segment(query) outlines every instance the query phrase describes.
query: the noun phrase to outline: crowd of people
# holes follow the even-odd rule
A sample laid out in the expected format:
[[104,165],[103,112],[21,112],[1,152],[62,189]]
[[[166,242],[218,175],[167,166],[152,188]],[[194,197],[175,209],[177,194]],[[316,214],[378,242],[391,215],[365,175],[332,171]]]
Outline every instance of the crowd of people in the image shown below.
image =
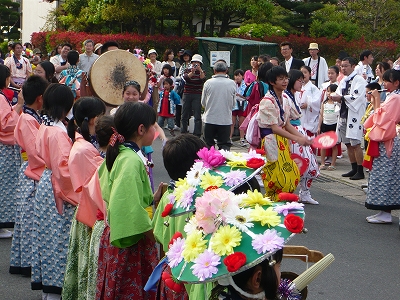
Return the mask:
[[[303,204],[319,204],[310,194],[311,182],[323,171],[335,170],[336,158],[341,155],[341,142],[346,146],[351,170],[341,176],[356,180],[365,178],[364,166],[370,170],[365,207],[379,212],[366,218],[368,223],[392,223],[391,210],[400,209],[398,186],[400,145],[396,126],[399,122],[400,63],[378,62],[375,77],[372,70],[373,56],[372,51],[363,51],[358,62],[344,52],[340,53],[335,65],[328,67],[326,60],[320,56],[318,43],[310,43],[308,57],[302,60],[292,57],[293,46],[289,41],[279,45],[284,60],[264,54],[251,57],[249,70],[235,69],[233,79],[229,78],[228,62],[220,59],[213,64],[213,74],[208,80],[202,56],[181,48],[176,58],[173,49],[166,49],[161,63],[156,49],[147,50],[149,66],[144,90],[133,77],[126,81],[120,94],[124,104],[118,107],[110,107],[106,100],[93,96],[87,77],[94,62],[106,52],[120,47],[112,41],[100,45],[89,39],[83,42],[84,52],[80,53],[67,43],[56,47],[49,60],[42,60],[40,51],[27,44],[13,43],[0,70],[0,156],[2,194],[0,198],[0,238],[12,238],[10,273],[31,276],[31,289],[43,291],[42,299],[211,299],[274,299],[280,280],[279,264],[282,258],[282,247],[291,234],[301,232],[302,228],[294,230],[287,224],[285,211],[293,210],[294,217],[304,218]],[[163,162],[171,180],[168,187],[154,185],[151,144],[157,135],[163,142]],[[321,165],[317,159],[318,150],[313,147],[313,139],[323,132],[337,132],[339,142],[331,148],[321,150]],[[239,131],[239,146],[249,150],[242,153],[230,152],[236,127]],[[299,187],[298,203],[287,204]],[[260,174],[265,196],[260,194],[261,188],[255,174]],[[184,287],[178,282],[181,277],[184,282],[192,283]],[[135,56],[144,56],[143,51],[135,50]]]

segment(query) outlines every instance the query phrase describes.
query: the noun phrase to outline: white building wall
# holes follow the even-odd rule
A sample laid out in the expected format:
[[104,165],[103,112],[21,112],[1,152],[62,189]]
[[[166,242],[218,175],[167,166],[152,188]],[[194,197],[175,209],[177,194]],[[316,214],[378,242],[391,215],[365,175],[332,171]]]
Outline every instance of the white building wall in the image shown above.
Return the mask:
[[51,3],[45,2],[42,0],[22,0],[21,7],[21,38],[22,43],[30,42],[32,33],[35,32],[40,32],[45,23],[47,14],[52,10],[56,8],[57,2],[56,0]]

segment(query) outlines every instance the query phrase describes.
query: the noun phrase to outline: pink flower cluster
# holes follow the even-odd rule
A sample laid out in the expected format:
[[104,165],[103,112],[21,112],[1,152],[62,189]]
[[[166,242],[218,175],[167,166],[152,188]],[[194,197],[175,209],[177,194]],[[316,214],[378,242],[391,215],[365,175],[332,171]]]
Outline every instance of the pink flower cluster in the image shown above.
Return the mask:
[[214,168],[220,166],[224,164],[226,160],[224,156],[217,150],[213,147],[209,149],[205,147],[203,148],[197,152],[198,157],[202,160],[205,166],[209,168]]

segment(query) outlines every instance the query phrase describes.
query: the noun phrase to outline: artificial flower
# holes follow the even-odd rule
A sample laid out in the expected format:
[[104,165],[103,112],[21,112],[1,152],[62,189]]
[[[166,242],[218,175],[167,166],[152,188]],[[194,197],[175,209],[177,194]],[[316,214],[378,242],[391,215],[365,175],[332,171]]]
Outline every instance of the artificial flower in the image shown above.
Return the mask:
[[226,225],[224,226],[220,226],[211,239],[210,242],[212,250],[217,254],[221,256],[228,255],[233,253],[233,248],[237,247],[240,243],[242,239],[242,236],[240,232],[237,228],[233,226]]
[[172,237],[169,243],[169,247],[172,243],[174,243],[175,240],[179,238],[183,238],[183,236],[181,232],[177,231]]
[[168,216],[173,208],[173,204],[169,203],[167,204],[166,205],[162,213],[161,214],[162,217],[164,217]]
[[265,165],[265,160],[261,158],[249,158],[251,159],[247,160],[247,164],[246,162],[247,167],[255,169],[257,169]]
[[288,214],[285,218],[284,220],[284,224],[288,231],[289,231],[293,233],[301,233],[303,229],[304,225],[304,220],[300,217],[296,215],[292,214]]
[[296,201],[296,203],[299,199],[299,196],[293,193],[282,192],[278,194],[278,197],[279,201],[289,201],[291,202]]
[[193,232],[198,229],[198,224],[197,219],[193,216],[194,217],[190,218],[189,222],[184,226],[184,230],[187,235],[189,235]]
[[194,265],[190,268],[193,269],[193,274],[198,277],[200,281],[204,281],[205,279],[210,278],[215,274],[219,271],[218,270],[217,266],[221,263],[220,260],[220,256],[216,255],[213,251],[207,250],[202,253],[194,260]]
[[232,187],[242,183],[247,176],[245,171],[238,170],[234,170],[223,175],[225,184],[226,185],[230,187]]
[[253,219],[255,221],[260,221],[263,227],[266,223],[269,227],[271,226],[273,227],[278,225],[281,223],[281,219],[277,212],[273,210],[273,207],[268,207],[265,211],[260,205],[256,205],[254,209],[254,210],[251,211],[250,215]]
[[251,222],[252,218],[250,217],[251,209],[247,208],[243,208],[241,209],[237,206],[233,205],[229,207],[228,207],[226,211],[225,212],[225,222],[232,225],[237,227],[240,231],[247,231],[249,227],[250,228],[254,226],[255,225]]
[[174,204],[176,200],[176,198],[174,194],[169,194],[168,197],[168,203]]
[[280,214],[283,214],[284,216],[288,215],[289,211],[298,210],[304,210],[304,204],[296,202],[287,202],[286,204],[282,205],[276,205],[273,210]]
[[162,280],[165,282],[166,286],[177,293],[180,293],[184,287],[183,283],[182,283],[177,280],[169,273],[165,271],[162,274]]
[[203,239],[203,236],[201,231],[194,231],[189,235],[187,236],[182,253],[183,258],[188,262],[192,261],[196,258],[197,258],[199,254],[203,252],[206,248],[207,241]]
[[255,189],[254,191],[248,190],[247,193],[247,197],[243,199],[242,203],[241,204],[242,207],[253,207],[258,204],[259,205],[263,206],[268,205],[272,205],[273,202],[268,198],[264,197],[263,196],[259,191]]
[[205,168],[203,162],[199,161],[197,162],[195,162],[193,166],[191,168],[187,173],[186,176],[187,182],[191,185],[195,187],[200,184],[201,176],[203,174],[207,171],[207,168]]
[[223,262],[226,266],[228,271],[231,272],[235,272],[241,268],[246,262],[246,257],[245,253],[241,252],[235,252],[235,253],[228,255],[223,261]]
[[168,252],[166,253],[168,260],[168,264],[171,268],[175,267],[181,262],[183,258],[182,254],[185,244],[185,239],[179,237],[174,240],[172,244],[170,244]]
[[209,149],[205,147],[198,151],[197,154],[200,159],[204,162],[205,167],[214,168],[219,166],[225,163],[226,160],[224,156],[217,150],[213,147],[213,146]]
[[187,210],[189,210],[193,201],[193,197],[197,189],[192,187],[187,190],[183,192],[182,196],[179,202],[179,206]]
[[284,238],[280,237],[275,229],[269,230],[271,229],[267,229],[263,234],[257,234],[253,240],[252,241],[252,246],[255,251],[259,254],[269,252],[280,249],[283,247],[284,243]]
[[246,160],[242,158],[241,160],[236,160],[228,161],[227,164],[228,165],[232,167],[246,167],[247,162]]
[[264,155],[264,157],[266,153],[264,149],[259,149],[259,148],[255,150],[257,154]]
[[184,192],[191,187],[188,183],[186,179],[186,178],[184,179],[179,179],[175,184],[175,188],[173,193],[178,201],[182,198]]
[[257,152],[258,148],[257,150],[251,149],[250,148],[249,152],[245,153],[243,153],[243,157],[247,160],[251,159],[252,158],[256,158],[261,159],[265,161],[263,157],[260,153]]
[[204,189],[204,190],[208,188],[210,186],[215,186],[219,187],[223,185],[224,182],[222,178],[223,177],[211,175],[208,171],[201,176],[201,178],[200,187]]

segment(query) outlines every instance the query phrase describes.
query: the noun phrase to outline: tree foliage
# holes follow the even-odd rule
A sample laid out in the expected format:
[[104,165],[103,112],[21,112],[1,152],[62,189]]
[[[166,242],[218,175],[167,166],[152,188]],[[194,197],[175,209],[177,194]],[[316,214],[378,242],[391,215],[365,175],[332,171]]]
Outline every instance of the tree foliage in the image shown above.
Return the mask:
[[14,2],[10,0],[0,0],[0,38],[3,42],[4,38],[13,39],[19,39],[20,34],[18,29],[20,26],[19,22],[20,18],[20,14],[18,10],[19,6],[19,3]]

